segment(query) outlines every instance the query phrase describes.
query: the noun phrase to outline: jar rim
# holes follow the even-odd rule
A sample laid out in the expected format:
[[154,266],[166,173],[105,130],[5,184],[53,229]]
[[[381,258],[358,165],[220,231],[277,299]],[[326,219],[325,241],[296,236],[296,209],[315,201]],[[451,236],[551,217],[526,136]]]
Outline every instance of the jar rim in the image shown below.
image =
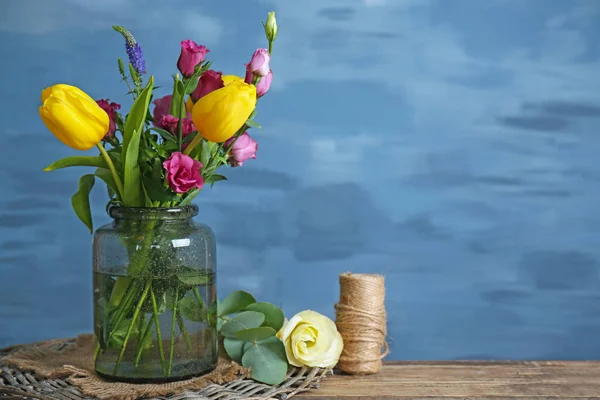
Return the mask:
[[131,207],[120,205],[111,205],[107,210],[110,217],[114,219],[160,220],[186,219],[194,217],[198,215],[199,209],[197,205],[190,205],[170,207]]

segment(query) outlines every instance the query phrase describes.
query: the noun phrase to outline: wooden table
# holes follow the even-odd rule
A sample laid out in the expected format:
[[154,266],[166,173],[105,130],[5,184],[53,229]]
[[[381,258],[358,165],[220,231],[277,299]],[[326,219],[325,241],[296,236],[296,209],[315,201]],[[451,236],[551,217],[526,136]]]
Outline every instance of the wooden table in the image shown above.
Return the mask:
[[583,361],[565,362],[554,361],[550,362],[492,362],[466,361],[464,362],[387,362],[379,374],[367,376],[350,376],[339,373],[325,378],[321,383],[321,387],[299,395],[299,399],[309,400],[372,399],[412,399],[445,400],[458,399],[481,400],[505,400],[580,399],[600,399],[600,362],[587,362]]

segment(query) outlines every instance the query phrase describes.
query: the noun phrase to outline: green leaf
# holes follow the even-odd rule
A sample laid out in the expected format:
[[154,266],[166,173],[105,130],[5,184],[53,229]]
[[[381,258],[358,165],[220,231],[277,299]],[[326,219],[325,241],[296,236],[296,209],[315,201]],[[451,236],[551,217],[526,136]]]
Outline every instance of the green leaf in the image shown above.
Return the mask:
[[279,308],[271,303],[265,302],[259,302],[257,303],[251,304],[244,309],[247,311],[253,311],[260,312],[265,315],[265,320],[261,326],[273,328],[275,331],[279,331],[282,328],[285,318],[283,311]]
[[218,181],[227,180],[227,178],[223,175],[217,174],[213,174],[206,179],[205,180],[205,184],[211,184],[211,185]]
[[191,297],[185,297],[179,301],[178,306],[179,310],[185,319],[192,321],[199,322],[205,321],[205,314],[203,309],[195,299]]
[[95,182],[95,176],[91,174],[86,174],[79,179],[78,190],[72,197],[72,206],[77,216],[89,229],[91,234],[93,232],[93,226],[89,198],[89,194]]
[[200,77],[200,75],[196,75],[195,73],[187,83],[185,87],[185,94],[190,94],[197,88]]
[[[185,88],[183,84],[183,81],[179,80],[176,85],[176,89],[178,94],[177,107],[178,114],[171,114],[174,116],[178,118],[184,117],[186,116],[186,112],[185,103],[181,104],[182,100],[185,96]],[[171,102],[175,101],[175,96],[174,95]]]
[[284,381],[288,370],[288,364],[283,343],[275,337],[273,337],[263,342],[259,342],[254,344],[244,352],[242,359],[242,365],[247,368],[251,368],[251,377],[256,381],[271,385],[277,385]]
[[71,156],[56,161],[45,168],[44,171],[52,171],[68,167],[79,166],[87,166],[104,168],[108,168],[108,167],[103,157],[99,156]]
[[252,328],[256,328],[260,326],[264,321],[264,315],[260,313],[252,311],[245,311],[238,314],[230,320],[225,323],[221,328],[221,334],[226,337],[232,338],[236,338],[236,332]]
[[200,161],[204,167],[208,166],[212,153],[215,143],[207,141],[204,138],[201,142],[201,144],[200,149],[201,147],[200,156]]
[[139,134],[141,133],[145,122],[150,100],[152,95],[152,90],[154,81],[154,77],[151,75],[145,88],[132,104],[130,111],[126,119],[123,135],[123,152],[125,155],[125,162],[127,166],[128,147],[136,130]]
[[276,335],[277,331],[271,327],[261,326],[262,327],[246,329],[246,330],[237,331],[235,335],[237,339],[248,342],[258,342],[267,339]]
[[240,364],[242,359],[243,353],[243,348],[245,343],[244,341],[230,338],[224,338],[224,347],[226,351],[230,358]]
[[124,187],[123,200],[125,204],[130,207],[143,206],[144,204],[142,193],[141,180],[141,174],[139,168],[138,158],[139,156],[140,132],[134,130],[128,146],[125,159],[124,178]]
[[219,333],[222,327],[227,321],[220,317],[218,317],[216,326]]
[[261,125],[260,125],[255,121],[251,119],[249,119],[246,121],[246,125],[250,126],[248,127],[253,127],[259,129],[263,129]]
[[168,131],[164,129],[156,127],[153,127],[149,129],[156,132],[165,140],[171,140],[171,141],[175,140],[175,136],[173,135]]
[[97,177],[104,181],[109,189],[112,190],[112,193],[118,193],[117,185],[116,184],[112,175],[112,174],[109,169],[103,168],[97,168],[94,174]]
[[180,206],[185,206],[190,205],[193,199],[200,193],[200,189],[194,188],[187,193],[185,198],[180,202]]
[[185,270],[177,273],[176,275],[179,280],[183,283],[187,285],[193,286],[206,285],[211,281],[212,277],[212,273],[205,269],[186,268]]
[[[110,333],[112,336],[110,339],[109,344],[110,346],[118,348],[122,346],[128,329],[131,323],[131,319],[125,319],[120,322],[118,326],[113,329]],[[134,325],[130,334],[135,335],[139,332],[138,327]]]
[[162,175],[163,171],[163,166],[160,159],[156,158],[152,164],[152,169],[150,174],[142,174],[144,186],[149,197],[154,201],[165,202],[174,201],[180,197],[166,186]]
[[255,298],[249,293],[244,291],[239,290],[231,293],[226,297],[220,305],[218,312],[218,315],[221,316],[229,315],[242,310],[251,304],[256,302]]

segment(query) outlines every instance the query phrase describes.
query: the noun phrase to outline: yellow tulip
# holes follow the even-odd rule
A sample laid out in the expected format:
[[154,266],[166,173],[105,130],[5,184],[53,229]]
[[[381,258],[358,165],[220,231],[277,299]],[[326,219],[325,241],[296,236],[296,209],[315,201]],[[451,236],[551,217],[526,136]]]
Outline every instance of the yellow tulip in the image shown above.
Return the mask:
[[332,368],[337,364],[343,349],[343,341],[342,337],[333,321],[325,316],[317,312],[309,310],[305,310],[297,314],[288,321],[286,321],[276,336],[283,343],[288,361],[292,365],[298,367],[306,366],[311,367]]
[[213,142],[223,142],[232,137],[242,126],[246,122],[256,105],[256,89],[254,85],[246,84],[245,82],[234,80],[227,85],[208,94],[200,98],[194,105],[192,111],[192,120],[200,135],[206,139]]
[[41,118],[48,129],[64,144],[78,150],[88,150],[100,142],[108,131],[110,123],[109,115],[88,95],[76,87],[64,84],[57,84],[42,91],[41,100],[43,104],[38,108]]
[[[240,77],[235,75],[224,75],[223,74],[222,79],[224,86],[225,86],[234,81],[243,81],[243,78]],[[186,110],[191,113],[192,109],[194,105],[194,100],[189,95],[186,101]]]
[[222,78],[223,83],[226,87],[229,83],[236,81],[243,81],[244,79],[238,76],[234,75],[223,75]]

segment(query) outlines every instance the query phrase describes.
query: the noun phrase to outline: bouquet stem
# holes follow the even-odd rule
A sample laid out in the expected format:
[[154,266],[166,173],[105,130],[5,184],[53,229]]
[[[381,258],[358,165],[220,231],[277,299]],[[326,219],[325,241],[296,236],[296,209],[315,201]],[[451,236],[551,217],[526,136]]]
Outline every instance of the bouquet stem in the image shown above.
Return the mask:
[[116,375],[127,346],[128,341],[134,326],[136,322],[143,304],[145,300],[149,290],[151,286],[151,280],[149,280],[136,307],[135,311],[123,342],[120,353],[115,365],[114,370],[114,374]]

